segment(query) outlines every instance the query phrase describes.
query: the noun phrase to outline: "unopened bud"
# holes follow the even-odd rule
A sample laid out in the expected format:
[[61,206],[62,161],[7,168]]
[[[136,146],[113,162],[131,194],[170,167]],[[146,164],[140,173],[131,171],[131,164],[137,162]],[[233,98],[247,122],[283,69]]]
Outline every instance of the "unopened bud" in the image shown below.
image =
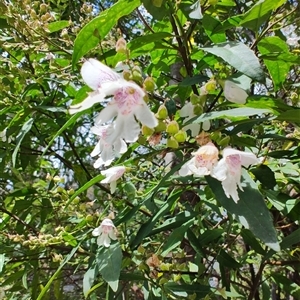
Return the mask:
[[167,125],[166,132],[167,132],[172,135],[176,134],[179,130],[179,126],[177,122],[176,121],[172,121]]
[[168,116],[168,111],[165,105],[161,105],[158,110],[156,116],[158,119],[163,120],[167,118]]
[[194,106],[194,107],[193,111],[195,115],[201,115],[203,112],[203,107],[201,105],[198,105]]
[[166,130],[166,126],[165,122],[164,122],[160,120],[159,119],[158,124],[155,128],[155,132],[161,132]]
[[228,146],[228,145],[230,141],[230,136],[227,136],[223,138],[218,142],[219,145],[224,147]]
[[167,141],[167,147],[171,148],[176,149],[180,146],[179,145],[177,141],[174,137],[169,137]]
[[205,88],[207,92],[211,92],[215,90],[216,88],[216,81],[212,79],[213,80],[211,80],[205,84]]
[[194,105],[195,105],[199,104],[200,100],[200,96],[196,95],[197,94],[192,94],[190,97],[190,102]]
[[175,138],[177,142],[182,143],[186,141],[187,135],[185,131],[181,130],[179,130],[178,133],[175,134],[174,137]]
[[146,136],[150,136],[154,133],[154,129],[148,127],[144,125],[142,127],[142,134]]
[[122,53],[126,54],[127,52],[127,45],[126,40],[122,37],[120,38],[119,38],[116,44],[116,52],[118,53]]
[[146,91],[151,92],[153,92],[155,89],[155,83],[152,77],[147,77],[144,81],[143,85]]

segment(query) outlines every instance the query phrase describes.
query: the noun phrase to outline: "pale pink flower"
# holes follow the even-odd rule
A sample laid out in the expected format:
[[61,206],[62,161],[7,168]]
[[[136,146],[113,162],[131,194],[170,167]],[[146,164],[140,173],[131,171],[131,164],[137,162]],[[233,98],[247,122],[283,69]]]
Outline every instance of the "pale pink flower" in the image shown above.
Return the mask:
[[109,247],[111,242],[111,240],[116,240],[117,238],[115,232],[115,227],[111,219],[104,219],[100,225],[100,226],[96,228],[92,231],[92,235],[94,236],[98,236],[97,241],[98,246],[102,246]]
[[126,167],[124,166],[114,166],[116,167],[112,167],[106,170],[101,171],[101,174],[106,176],[107,177],[100,182],[103,183],[109,183],[110,185],[110,189],[112,194],[115,192],[116,188],[116,183],[118,179],[122,177],[126,170]]
[[193,158],[183,165],[181,169],[179,171],[179,175],[183,176],[190,175],[200,176],[209,175],[211,172],[216,162],[217,164],[219,151],[218,150],[213,143],[209,143],[205,145],[200,147],[196,152],[192,153],[193,157]]
[[[182,107],[179,113],[180,115],[180,117],[185,118],[183,124],[187,123],[188,121],[196,116],[194,112],[194,106],[192,103],[188,102]],[[192,137],[196,137],[199,133],[200,129],[200,124],[198,123],[193,123],[185,125],[182,129],[185,131],[191,130],[191,135]]]
[[128,142],[133,142],[137,140],[140,130],[140,125],[136,122],[135,117],[143,124],[151,128],[156,127],[158,123],[154,115],[150,110],[144,100],[146,94],[143,89],[133,82],[126,81],[119,74],[95,59],[89,59],[82,65],[81,74],[86,84],[94,90],[84,101],[78,104],[71,106],[69,110],[71,114],[87,109],[94,105],[95,103],[107,101],[107,97],[111,96],[112,99],[96,118],[96,125],[100,125],[108,122],[116,117],[113,133],[107,138],[107,142],[113,144],[117,138],[122,138]]
[[91,132],[99,136],[99,140],[91,154],[92,158],[93,157],[98,155],[99,157],[94,164],[94,168],[98,168],[103,165],[108,166],[111,164],[114,158],[127,151],[127,146],[123,139],[119,138],[112,144],[107,142],[107,137],[112,133],[114,129],[113,124],[103,126],[94,126],[91,128]]
[[242,166],[248,167],[250,165],[259,163],[259,160],[253,153],[240,151],[228,147],[223,150],[223,157],[216,165],[213,169],[210,175],[220,181],[221,181],[223,189],[225,193],[228,198],[232,197],[236,204],[239,199],[238,193],[237,191],[237,187],[243,191],[241,184],[241,178]]

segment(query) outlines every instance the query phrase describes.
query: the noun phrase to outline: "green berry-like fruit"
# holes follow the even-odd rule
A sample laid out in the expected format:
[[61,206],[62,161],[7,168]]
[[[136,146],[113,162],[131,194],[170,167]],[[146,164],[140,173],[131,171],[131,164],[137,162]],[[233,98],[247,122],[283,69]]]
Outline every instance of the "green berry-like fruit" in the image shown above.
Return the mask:
[[148,127],[144,125],[142,127],[142,134],[145,136],[150,136],[154,133],[154,129]]
[[177,122],[176,121],[172,121],[167,125],[166,132],[172,135],[176,134],[179,130],[179,126]]
[[148,77],[144,80],[143,85],[146,91],[151,92],[153,92],[155,89],[155,83],[152,77]]

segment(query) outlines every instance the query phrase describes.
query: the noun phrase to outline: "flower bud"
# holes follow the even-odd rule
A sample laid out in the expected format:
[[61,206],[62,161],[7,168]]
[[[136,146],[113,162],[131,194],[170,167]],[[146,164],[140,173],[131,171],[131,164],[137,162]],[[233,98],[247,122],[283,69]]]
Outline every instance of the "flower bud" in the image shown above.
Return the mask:
[[155,83],[152,77],[147,77],[144,81],[143,85],[146,91],[151,92],[153,92],[155,89]]
[[190,97],[190,102],[194,105],[195,105],[199,104],[200,100],[200,96],[196,95],[197,94],[192,94]]
[[163,120],[167,118],[168,116],[168,111],[165,105],[161,105],[158,110],[156,116],[158,119]]
[[167,132],[172,135],[176,134],[179,130],[179,126],[177,122],[176,121],[172,121],[167,125],[166,132]]
[[165,122],[164,122],[160,120],[159,119],[158,124],[154,129],[155,129],[155,132],[161,132],[166,130],[166,126]]
[[178,133],[175,134],[174,137],[175,138],[177,142],[182,143],[186,141],[187,135],[185,131],[181,130],[179,130]]
[[208,81],[205,85],[205,88],[207,92],[211,92],[215,90],[216,88],[216,81],[212,79],[213,80]]
[[132,80],[136,82],[140,83],[144,80],[143,79],[141,72],[137,70],[133,70],[131,76]]
[[179,145],[177,141],[177,140],[173,137],[172,136],[168,138],[167,143],[167,147],[170,148],[176,149],[180,146]]
[[154,133],[154,129],[148,127],[144,125],[142,125],[142,134],[146,136],[149,136],[153,134]]
[[126,40],[122,37],[120,38],[119,38],[116,44],[116,52],[118,53],[122,53],[126,54],[127,52],[127,45]]
[[194,106],[194,107],[193,111],[195,115],[201,115],[203,112],[203,107],[201,105],[198,105]]

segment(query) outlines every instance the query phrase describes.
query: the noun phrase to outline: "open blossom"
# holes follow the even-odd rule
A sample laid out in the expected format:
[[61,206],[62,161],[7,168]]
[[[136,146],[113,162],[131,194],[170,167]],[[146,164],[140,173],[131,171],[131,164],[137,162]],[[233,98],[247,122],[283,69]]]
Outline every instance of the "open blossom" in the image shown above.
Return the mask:
[[199,148],[196,152],[192,153],[193,157],[193,158],[183,165],[181,169],[179,171],[179,175],[183,176],[190,175],[192,174],[196,176],[200,176],[209,175],[211,172],[216,162],[217,164],[219,151],[218,150],[213,143],[209,143]]
[[227,100],[231,102],[241,104],[245,104],[247,99],[248,95],[245,91],[232,81],[228,80],[225,80],[224,87],[224,95]]
[[120,156],[118,155],[127,152],[127,146],[123,139],[119,138],[112,144],[107,142],[107,137],[112,133],[114,129],[113,124],[103,126],[93,126],[90,131],[98,136],[99,136],[99,140],[91,154],[92,157],[99,155],[99,157],[94,164],[94,168],[98,168],[103,165],[108,166],[110,165],[114,158]]
[[104,219],[100,225],[100,226],[96,228],[92,231],[92,235],[94,236],[98,236],[97,241],[98,246],[102,246],[109,247],[111,242],[111,240],[116,240],[117,238],[115,232],[115,227],[111,219]]
[[239,199],[238,193],[237,191],[237,187],[243,191],[241,184],[241,178],[242,166],[248,167],[250,165],[259,163],[259,159],[252,153],[236,150],[228,147],[223,150],[223,157],[217,164],[213,169],[211,173],[211,176],[221,181],[223,189],[225,193],[228,198],[232,197],[232,198],[236,203]]
[[126,170],[126,167],[124,166],[114,166],[116,167],[112,167],[106,170],[101,171],[101,174],[106,176],[107,177],[100,182],[103,183],[110,183],[110,189],[112,194],[115,192],[116,188],[116,183],[118,179],[122,177],[122,176]]
[[89,108],[96,103],[107,101],[107,97],[112,97],[112,100],[108,102],[107,106],[103,109],[97,117],[95,122],[97,126],[108,122],[116,117],[113,131],[107,138],[107,142],[112,144],[119,138],[121,138],[128,142],[133,142],[137,140],[140,131],[140,127],[135,118],[148,127],[152,128],[156,127],[158,123],[154,115],[150,110],[144,100],[146,94],[143,89],[136,84],[137,83],[127,81],[114,71],[100,62],[94,59],[89,59],[82,65],[81,74],[86,84],[94,90],[84,101],[78,104],[71,106],[69,112],[72,114]]
[[[191,119],[197,116],[196,115],[194,112],[195,104],[194,106],[191,102],[187,102],[181,109],[180,112],[180,116],[184,118],[185,118],[184,123],[184,124],[188,122]],[[191,135],[192,137],[196,137],[199,133],[201,126],[199,123],[192,123],[185,125],[182,129],[185,131],[191,130]],[[206,131],[208,131],[210,128],[210,121],[208,120],[206,120],[202,122],[202,129]]]

